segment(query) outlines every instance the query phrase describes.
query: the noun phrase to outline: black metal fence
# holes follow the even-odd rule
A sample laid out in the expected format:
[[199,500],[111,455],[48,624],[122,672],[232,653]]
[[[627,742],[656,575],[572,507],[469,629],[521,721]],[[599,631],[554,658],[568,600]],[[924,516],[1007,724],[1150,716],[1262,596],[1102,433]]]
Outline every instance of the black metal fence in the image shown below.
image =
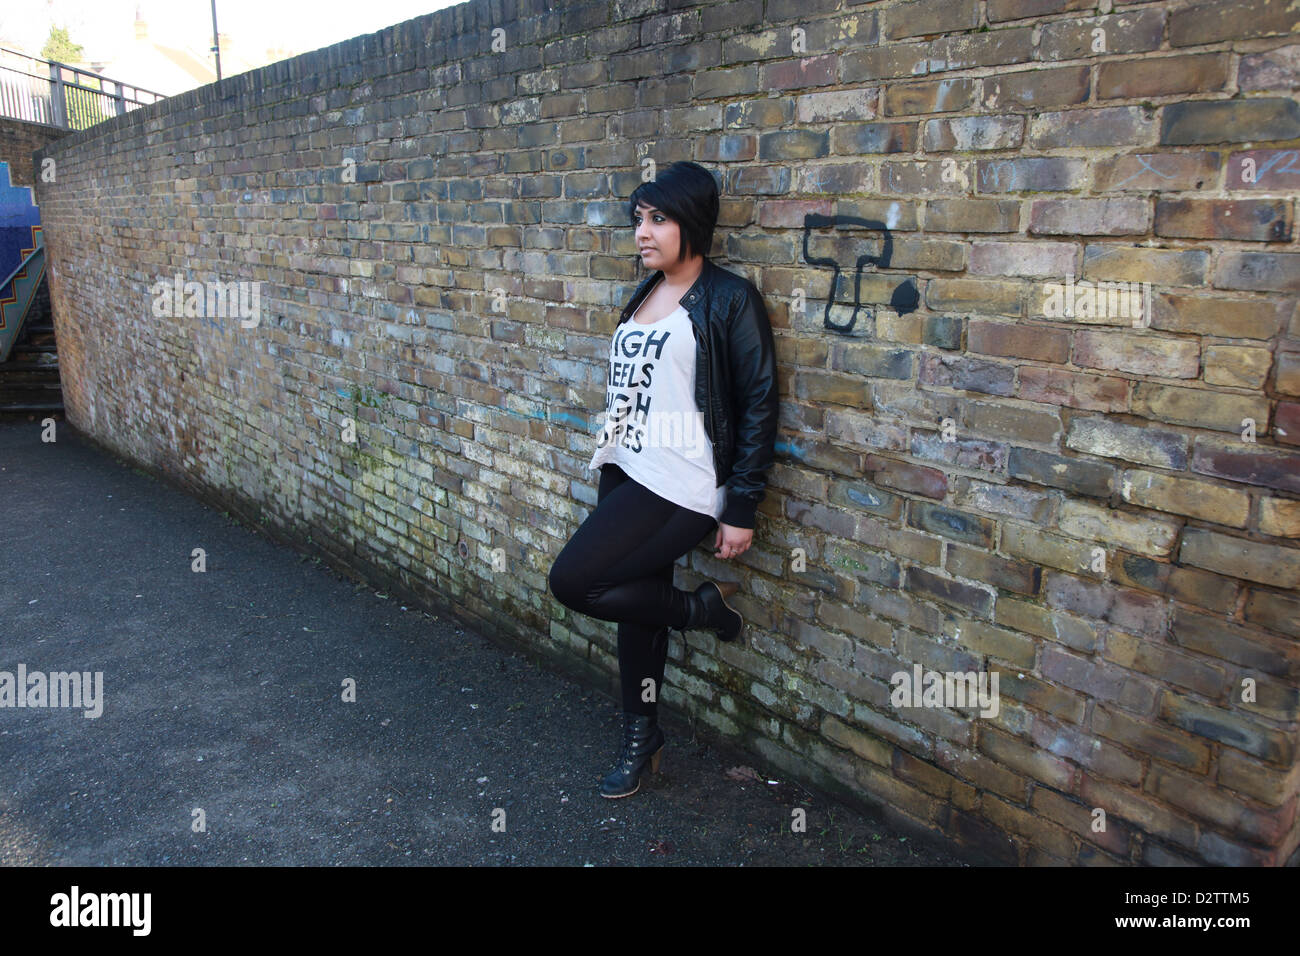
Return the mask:
[[6,48],[0,48],[0,115],[71,130],[81,130],[109,118],[164,98],[159,94],[60,63],[29,56]]

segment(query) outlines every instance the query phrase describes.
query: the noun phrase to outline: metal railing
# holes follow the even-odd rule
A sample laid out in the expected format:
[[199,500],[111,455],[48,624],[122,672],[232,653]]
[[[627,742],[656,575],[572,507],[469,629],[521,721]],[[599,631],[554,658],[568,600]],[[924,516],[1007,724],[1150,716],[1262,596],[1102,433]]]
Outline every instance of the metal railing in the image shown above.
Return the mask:
[[109,79],[98,74],[0,47],[0,115],[70,130],[81,130],[104,120],[165,98],[163,95]]

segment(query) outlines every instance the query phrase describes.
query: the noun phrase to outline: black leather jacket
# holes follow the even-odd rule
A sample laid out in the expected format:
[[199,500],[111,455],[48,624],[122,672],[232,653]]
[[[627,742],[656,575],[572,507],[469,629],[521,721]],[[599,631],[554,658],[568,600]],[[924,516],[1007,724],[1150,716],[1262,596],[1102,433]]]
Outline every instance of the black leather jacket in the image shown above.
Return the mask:
[[[766,474],[773,461],[779,411],[779,398],[774,345],[769,318],[759,290],[748,279],[715,265],[706,256],[699,278],[678,302],[689,313],[697,343],[695,400],[704,417],[705,431],[712,445],[715,472],[718,484],[727,484],[725,508],[718,522],[740,528],[754,528],[757,506],[765,496]],[[618,325],[628,320],[664,273],[658,269],[640,284],[621,314]]]

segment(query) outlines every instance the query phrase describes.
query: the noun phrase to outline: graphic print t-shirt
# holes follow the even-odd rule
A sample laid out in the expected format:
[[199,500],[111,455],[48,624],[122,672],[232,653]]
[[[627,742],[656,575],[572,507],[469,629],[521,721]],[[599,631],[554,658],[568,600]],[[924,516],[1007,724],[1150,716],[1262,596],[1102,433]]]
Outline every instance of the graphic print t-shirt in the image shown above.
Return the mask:
[[690,317],[682,306],[652,324],[636,323],[635,314],[617,328],[611,342],[604,427],[596,436],[596,449],[588,470],[612,462],[620,467],[627,475],[654,493],[688,509],[719,519],[725,506],[727,488],[717,486],[711,446],[704,428],[704,415],[695,405],[696,343]]

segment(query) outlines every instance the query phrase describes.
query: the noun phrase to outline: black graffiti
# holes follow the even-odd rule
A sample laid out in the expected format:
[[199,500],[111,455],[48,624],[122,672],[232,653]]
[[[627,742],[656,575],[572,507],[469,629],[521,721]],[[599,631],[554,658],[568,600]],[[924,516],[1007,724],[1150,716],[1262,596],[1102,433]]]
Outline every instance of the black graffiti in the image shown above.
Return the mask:
[[[833,273],[824,314],[824,327],[842,333],[850,333],[855,326],[860,310],[869,318],[874,318],[875,311],[872,305],[861,303],[860,292],[862,275],[866,267],[887,268],[892,260],[893,242],[891,232],[883,222],[851,216],[827,216],[809,213],[804,219],[803,236],[803,254],[805,261],[815,265],[831,266]],[[838,326],[830,318],[841,270],[839,262],[832,258],[817,258],[810,255],[808,245],[812,229],[851,226],[882,233],[880,253],[876,255],[867,254],[859,256],[856,261],[854,289],[853,311],[847,323]],[[889,306],[901,315],[915,311],[919,302],[919,293],[915,277],[906,277],[892,292]]]

